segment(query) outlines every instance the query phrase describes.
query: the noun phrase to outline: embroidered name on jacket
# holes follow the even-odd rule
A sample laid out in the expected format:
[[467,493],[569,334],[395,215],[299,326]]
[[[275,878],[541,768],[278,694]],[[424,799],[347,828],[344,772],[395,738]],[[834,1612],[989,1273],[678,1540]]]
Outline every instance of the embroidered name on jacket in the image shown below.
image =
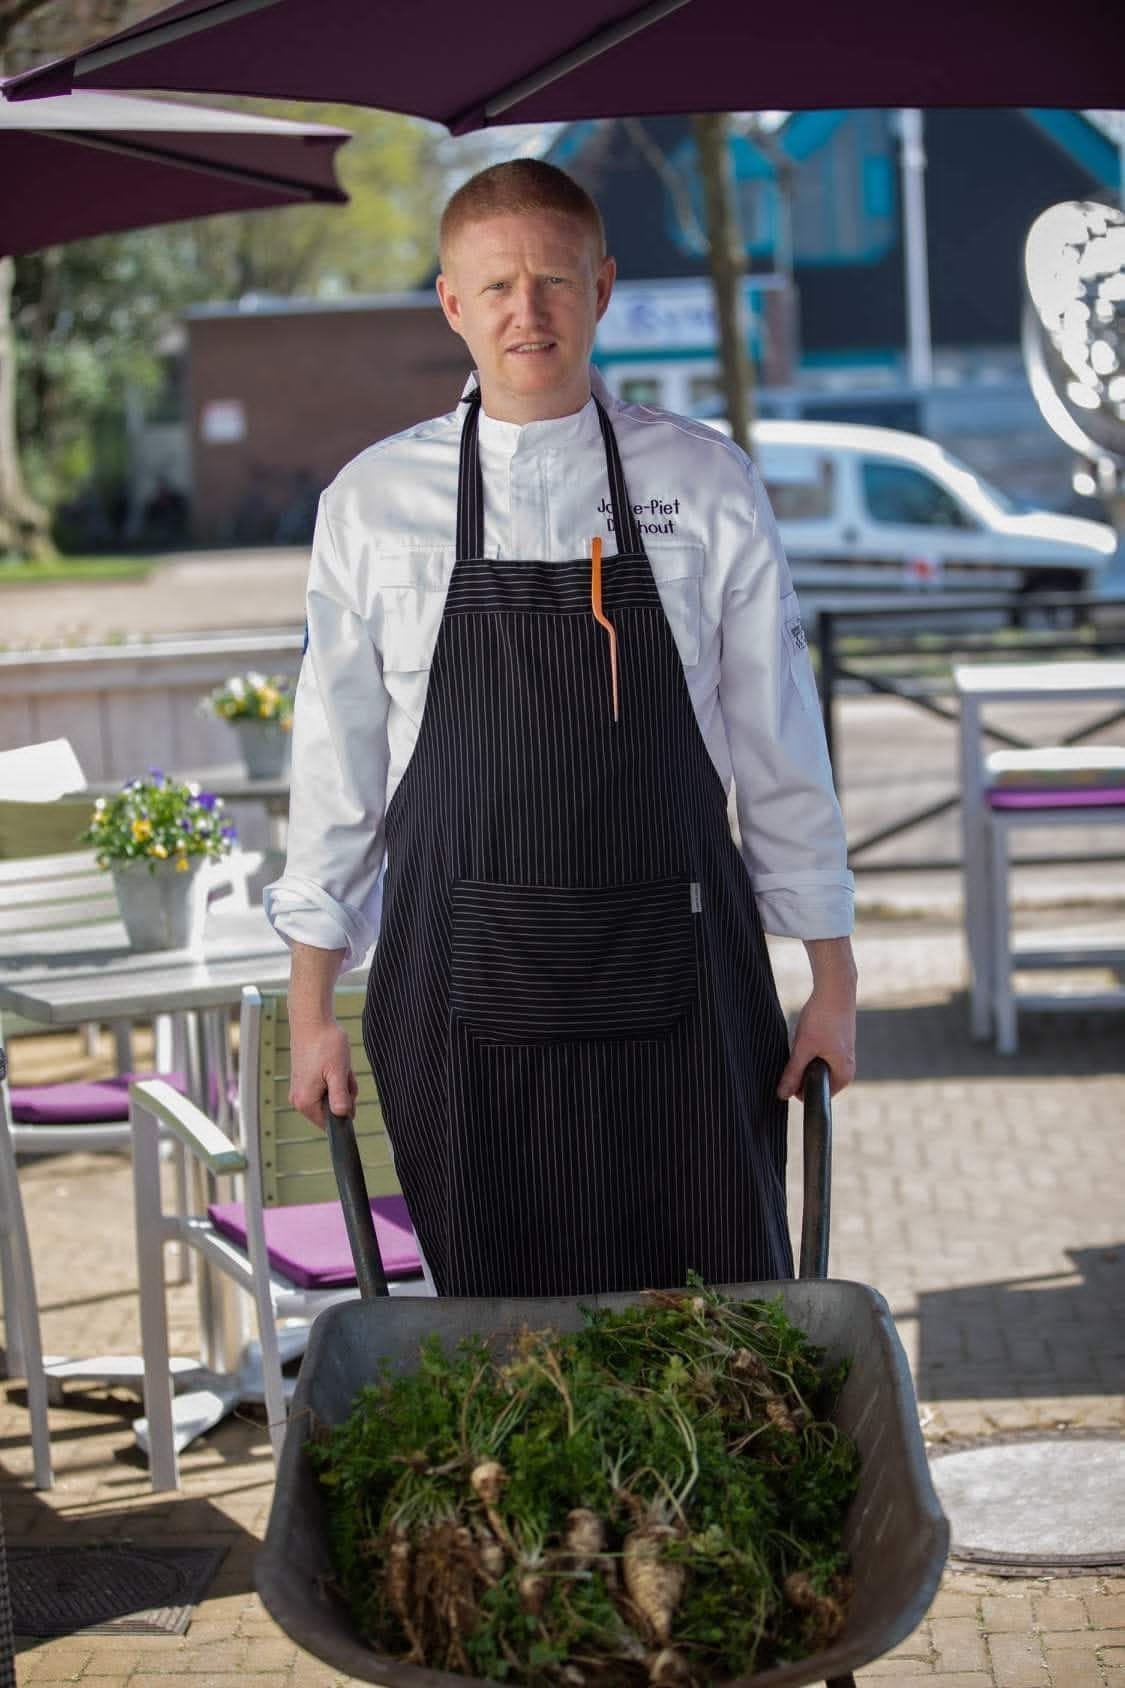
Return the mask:
[[[641,535],[668,535],[677,532],[672,518],[680,514],[680,501],[678,497],[670,500],[653,498],[646,503],[638,503],[631,506]],[[615,530],[611,501],[604,497],[597,507],[597,514],[606,517],[608,530],[612,534]]]

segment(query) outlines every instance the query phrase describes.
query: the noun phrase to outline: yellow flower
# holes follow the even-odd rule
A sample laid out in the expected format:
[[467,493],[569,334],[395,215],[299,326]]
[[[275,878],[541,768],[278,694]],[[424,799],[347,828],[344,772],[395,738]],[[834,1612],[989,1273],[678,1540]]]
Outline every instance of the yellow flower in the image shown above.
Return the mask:
[[190,863],[186,853],[179,856],[176,862],[176,871],[186,871],[190,869]]
[[151,845],[148,853],[160,859],[166,859],[169,853],[165,845],[158,843]]
[[143,818],[135,818],[132,822],[132,832],[134,840],[139,842],[151,836],[152,832],[152,825],[150,820]]

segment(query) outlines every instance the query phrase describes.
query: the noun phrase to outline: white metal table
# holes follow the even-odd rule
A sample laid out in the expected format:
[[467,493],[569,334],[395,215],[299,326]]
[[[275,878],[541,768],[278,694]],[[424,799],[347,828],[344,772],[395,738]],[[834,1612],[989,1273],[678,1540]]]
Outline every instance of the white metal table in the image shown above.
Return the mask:
[[[995,986],[992,941],[994,917],[990,887],[989,829],[991,825],[983,711],[987,705],[1080,702],[1125,705],[1125,661],[1101,659],[1097,661],[992,665],[971,664],[955,667],[953,677],[960,704],[961,792],[965,937],[969,957],[971,1028],[972,1036],[983,1039],[991,1035]],[[1074,946],[1063,946],[1054,952],[1041,948],[1020,955],[1020,966],[1079,965],[1090,957]],[[1079,816],[1090,827],[1120,816],[1120,811],[1086,809]],[[1036,824],[1059,824],[1059,815],[1074,825],[1075,811],[1042,811],[1036,815]],[[1035,998],[1035,1006],[1047,1000]]]

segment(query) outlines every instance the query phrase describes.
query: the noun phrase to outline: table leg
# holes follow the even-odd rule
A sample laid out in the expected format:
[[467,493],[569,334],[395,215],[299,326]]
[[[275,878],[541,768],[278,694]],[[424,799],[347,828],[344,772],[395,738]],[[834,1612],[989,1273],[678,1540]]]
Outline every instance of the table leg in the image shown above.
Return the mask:
[[991,1027],[991,933],[988,843],[980,712],[977,700],[962,695],[960,702],[961,790],[964,928],[969,974],[970,1031],[975,1040],[988,1039]]
[[992,929],[992,988],[997,1052],[1011,1056],[1017,1052],[1018,1044],[1016,1008],[1012,986],[1011,930],[1009,894],[1009,848],[1008,829],[999,815],[993,818],[991,831],[992,867],[991,877]]

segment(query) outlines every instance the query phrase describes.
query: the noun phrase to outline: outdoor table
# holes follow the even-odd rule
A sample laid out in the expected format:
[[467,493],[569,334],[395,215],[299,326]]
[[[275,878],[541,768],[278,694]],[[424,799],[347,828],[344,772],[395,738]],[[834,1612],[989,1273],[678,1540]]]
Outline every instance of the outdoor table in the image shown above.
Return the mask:
[[[1125,660],[1099,660],[1080,662],[958,665],[952,674],[960,705],[961,800],[963,849],[964,921],[970,971],[971,1032],[976,1039],[990,1036],[993,993],[992,918],[989,882],[989,831],[990,819],[983,711],[987,705],[1072,702],[1089,702],[1125,706]],[[1110,818],[1110,811],[1085,811],[1090,825]],[[1024,964],[1047,964],[1037,955],[1023,958]],[[1036,819],[1042,824],[1052,824],[1046,811]]]

